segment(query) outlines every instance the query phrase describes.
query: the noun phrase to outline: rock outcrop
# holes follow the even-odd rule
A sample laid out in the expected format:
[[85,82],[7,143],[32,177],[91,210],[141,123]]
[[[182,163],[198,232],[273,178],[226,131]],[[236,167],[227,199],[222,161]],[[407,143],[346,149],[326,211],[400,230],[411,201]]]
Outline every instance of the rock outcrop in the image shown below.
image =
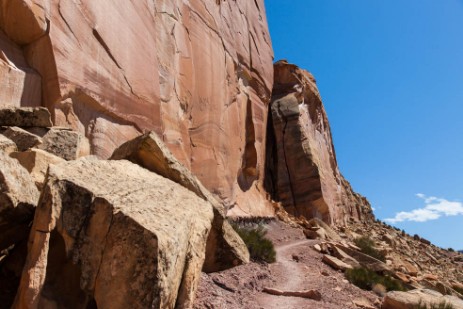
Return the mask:
[[266,187],[274,200],[281,202],[285,209],[291,214],[308,218],[319,218],[328,223],[344,224],[350,219],[367,221],[373,218],[371,208],[367,200],[353,191],[349,184],[342,176],[338,167],[329,124],[314,77],[306,71],[284,61],[278,61],[274,67],[274,85],[270,109],[267,150]]
[[157,132],[178,160],[194,173],[209,190],[231,207],[236,206],[234,212],[243,214],[272,215],[272,209],[265,200],[262,188],[267,110],[272,88],[272,51],[263,0],[214,1],[204,0],[135,1],[129,2],[121,0],[80,1],[0,0],[0,85],[2,89],[0,101],[11,106],[45,106],[51,111],[54,125],[71,128],[89,139],[92,154],[106,158],[122,143],[135,137],[146,130]]
[[240,264],[249,262],[249,253],[243,241],[233,229],[226,219],[224,208],[207,190],[195,176],[176,159],[156,134],[154,131],[141,136],[120,146],[112,155],[111,159],[118,160],[124,159],[129,160],[157,174],[165,177],[179,184],[193,192],[201,198],[207,201],[213,206],[214,214],[213,227],[207,241],[206,258],[204,269],[207,272],[223,270]]
[[463,300],[453,296],[445,296],[436,291],[424,289],[419,289],[406,292],[394,291],[387,293],[381,308],[384,309],[412,309],[417,308],[418,305],[430,307],[432,306],[436,307],[443,308],[443,304],[447,304],[450,307],[454,309],[463,309]]
[[36,213],[30,236],[29,251],[19,290],[13,308],[191,308],[205,255],[206,240],[213,220],[213,210],[211,205],[190,191],[175,183],[127,161],[105,161],[89,158],[50,166],[47,179]]

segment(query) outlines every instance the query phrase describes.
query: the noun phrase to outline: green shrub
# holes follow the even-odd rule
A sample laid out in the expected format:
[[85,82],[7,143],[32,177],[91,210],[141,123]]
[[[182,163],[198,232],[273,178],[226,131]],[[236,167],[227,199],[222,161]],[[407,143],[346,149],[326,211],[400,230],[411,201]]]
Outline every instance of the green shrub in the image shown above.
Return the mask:
[[358,287],[365,290],[371,290],[375,285],[379,284],[385,287],[387,291],[405,291],[405,289],[401,282],[388,276],[384,276],[363,267],[346,270],[345,275],[347,280]]
[[443,302],[436,304],[427,305],[424,303],[420,302],[418,305],[414,306],[414,309],[455,309],[455,307],[449,303],[448,303],[444,301]]
[[374,241],[369,238],[370,237],[364,236],[363,237],[357,238],[354,241],[356,245],[360,248],[362,252],[383,262],[385,262],[386,258],[384,254],[377,250],[375,247]]
[[451,252],[455,252],[455,250],[454,249],[450,247],[449,249],[448,247],[448,251]]
[[261,224],[256,227],[243,227],[236,224],[231,224],[235,230],[244,241],[250,253],[250,257],[253,261],[260,262],[272,263],[276,261],[276,252],[273,245],[272,241],[265,237],[266,232]]

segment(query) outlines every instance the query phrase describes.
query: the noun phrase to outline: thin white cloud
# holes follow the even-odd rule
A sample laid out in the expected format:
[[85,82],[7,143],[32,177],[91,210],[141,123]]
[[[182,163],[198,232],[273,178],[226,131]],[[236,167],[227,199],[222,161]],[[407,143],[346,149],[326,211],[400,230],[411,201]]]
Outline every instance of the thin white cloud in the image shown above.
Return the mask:
[[420,222],[424,222],[438,219],[443,216],[454,216],[463,215],[463,203],[454,201],[449,201],[445,199],[441,198],[433,197],[434,196],[429,197],[421,193],[416,194],[416,196],[424,201],[425,207],[413,210],[409,212],[402,212],[396,213],[395,218],[389,218],[384,220],[393,224],[399,222],[409,221]]

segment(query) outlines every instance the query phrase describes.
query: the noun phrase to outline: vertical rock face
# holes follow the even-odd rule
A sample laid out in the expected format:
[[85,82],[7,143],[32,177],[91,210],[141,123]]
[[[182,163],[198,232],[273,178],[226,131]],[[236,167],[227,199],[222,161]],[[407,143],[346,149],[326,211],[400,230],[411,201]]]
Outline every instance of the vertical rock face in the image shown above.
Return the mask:
[[317,217],[329,223],[343,224],[349,217],[356,220],[372,218],[371,209],[367,200],[353,191],[349,184],[340,173],[337,163],[328,121],[315,80],[310,73],[284,61],[275,63],[274,70],[274,87],[271,101],[267,153],[266,188],[271,194],[273,199],[281,202],[288,212],[297,216],[301,215],[308,218]]
[[55,125],[69,127],[82,133],[90,140],[92,153],[107,159],[115,148],[146,130],[156,131],[178,159],[196,175],[206,187],[230,206],[241,204],[232,212],[270,214],[262,198],[262,187],[267,109],[272,86],[272,50],[267,25],[263,0],[212,1],[208,0],[144,0],[140,1],[106,0],[96,1],[2,0],[0,14],[0,50],[0,82],[2,86],[2,104],[17,105],[43,105],[51,110]]

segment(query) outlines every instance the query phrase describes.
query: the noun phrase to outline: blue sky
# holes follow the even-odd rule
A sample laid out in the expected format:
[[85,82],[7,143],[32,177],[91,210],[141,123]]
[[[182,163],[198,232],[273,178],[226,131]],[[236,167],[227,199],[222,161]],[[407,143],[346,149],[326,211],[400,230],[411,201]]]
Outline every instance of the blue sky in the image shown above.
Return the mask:
[[352,184],[354,189],[368,198],[375,210],[376,216],[412,234],[416,233],[445,248],[463,249],[463,0],[394,0],[382,1],[360,0],[266,0],[267,14],[276,60],[285,59],[315,74],[330,121],[339,165],[343,174]]

